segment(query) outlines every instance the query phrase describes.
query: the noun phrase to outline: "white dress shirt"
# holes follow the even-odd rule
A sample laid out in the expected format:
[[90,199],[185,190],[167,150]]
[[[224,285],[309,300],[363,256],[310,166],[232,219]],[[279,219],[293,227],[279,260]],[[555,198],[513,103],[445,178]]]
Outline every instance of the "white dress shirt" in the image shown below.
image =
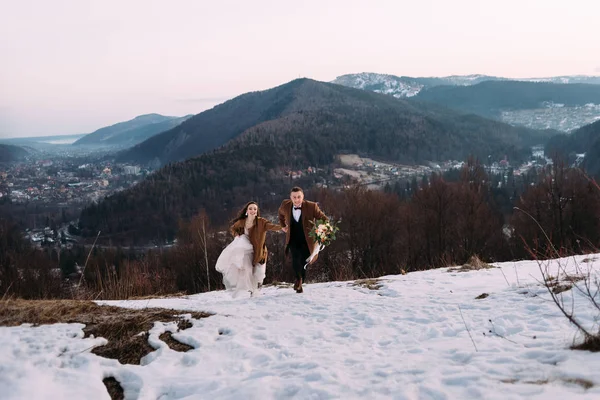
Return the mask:
[[297,210],[293,208],[292,210],[293,216],[297,223],[298,222],[299,222],[301,215],[301,209],[299,209]]

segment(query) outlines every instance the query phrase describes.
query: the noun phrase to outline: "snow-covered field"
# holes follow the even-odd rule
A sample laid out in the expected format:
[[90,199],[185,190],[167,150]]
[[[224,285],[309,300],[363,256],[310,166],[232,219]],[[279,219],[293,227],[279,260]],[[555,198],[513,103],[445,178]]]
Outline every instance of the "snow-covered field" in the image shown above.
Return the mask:
[[[376,291],[344,282],[305,285],[304,294],[297,294],[290,288],[266,287],[259,298],[232,298],[224,291],[179,298],[102,303],[134,308],[161,307],[215,312],[214,316],[195,321],[193,327],[172,336],[196,348],[186,353],[175,352],[158,339],[159,334],[173,326],[156,323],[149,341],[157,350],[146,357],[141,366],[122,364],[90,353],[90,347],[104,343],[104,338],[84,339],[81,324],[60,324],[51,326],[0,328],[0,399],[109,399],[101,379],[113,375],[124,386],[126,399],[323,399],[332,398],[355,399],[600,399],[600,354],[569,350],[577,333],[549,300],[547,290],[539,284],[540,272],[535,261],[495,264],[501,268],[455,273],[443,269],[382,278]],[[567,301],[574,295],[577,317],[592,327],[597,314],[575,289],[563,293]],[[588,257],[575,257],[584,266],[589,266]],[[485,299],[474,299],[483,293],[490,294]],[[595,385],[584,390],[584,382]],[[573,265],[573,259],[562,259]]]

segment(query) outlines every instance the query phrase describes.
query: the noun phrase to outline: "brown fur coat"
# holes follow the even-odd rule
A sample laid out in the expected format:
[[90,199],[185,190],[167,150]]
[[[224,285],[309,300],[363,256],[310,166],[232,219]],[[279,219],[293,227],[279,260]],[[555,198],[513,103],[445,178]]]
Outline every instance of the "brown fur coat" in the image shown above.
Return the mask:
[[[253,246],[254,252],[253,264],[262,264],[267,262],[268,251],[265,243],[266,241],[266,231],[279,231],[283,228],[280,225],[274,224],[261,217],[256,217],[253,226],[249,231],[249,239]],[[242,219],[233,224],[230,229],[233,236],[244,235],[245,219]]]

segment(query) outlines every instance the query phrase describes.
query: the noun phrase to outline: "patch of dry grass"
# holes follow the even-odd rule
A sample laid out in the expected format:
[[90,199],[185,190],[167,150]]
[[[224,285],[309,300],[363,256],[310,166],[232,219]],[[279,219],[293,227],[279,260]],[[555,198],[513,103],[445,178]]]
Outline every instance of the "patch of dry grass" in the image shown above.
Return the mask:
[[381,288],[383,286],[380,279],[376,278],[370,278],[366,279],[363,279],[357,280],[352,283],[352,286],[364,287],[370,290],[377,290]]
[[465,272],[484,269],[489,269],[496,268],[494,266],[484,262],[477,255],[473,255],[466,263],[459,267],[448,268],[447,272]]
[[571,349],[576,350],[581,350],[593,352],[600,352],[600,335],[595,335],[597,336],[590,336],[585,339],[582,343],[572,346]]
[[559,294],[566,291],[570,290],[576,282],[584,280],[585,278],[584,276],[574,275],[566,275],[561,279],[549,275],[547,278],[547,287],[552,288],[553,294]]
[[[171,332],[165,332],[159,336],[159,339],[166,343],[171,349],[180,352],[186,352],[194,349],[194,347],[184,343],[182,343],[173,338]],[[180,330],[182,330],[181,327]]]
[[102,380],[110,396],[111,400],[124,400],[124,391],[120,383],[113,377],[109,377]]
[[572,384],[580,386],[585,390],[587,390],[593,387],[594,387],[594,383],[591,381],[581,378],[563,378],[562,381],[569,384]]
[[100,306],[90,301],[62,300],[10,300],[2,303],[0,310],[0,326],[17,326],[27,322],[36,325],[59,323],[81,323],[86,325],[84,329],[85,336],[103,337],[108,340],[108,344],[93,348],[92,353],[107,358],[116,359],[123,364],[139,364],[141,358],[154,350],[148,343],[148,332],[153,326],[155,321],[166,322],[177,322],[180,330],[189,328],[193,325],[180,314],[191,314],[192,318],[197,319],[207,317],[211,314],[201,312],[152,308],[140,309],[136,310],[110,306]]
[[155,299],[176,298],[187,298],[188,294],[185,292],[176,292],[176,293],[161,295],[155,295],[137,296],[133,296],[129,298],[126,299],[128,300],[142,300]]
[[[582,387],[585,391],[595,386],[593,382],[586,379],[580,378],[568,378],[565,377],[556,379],[560,382],[567,384],[576,385]],[[523,381],[516,379],[502,379],[501,382],[510,384],[521,383],[539,385],[543,385],[548,384],[552,381],[548,379],[544,379],[528,381]]]

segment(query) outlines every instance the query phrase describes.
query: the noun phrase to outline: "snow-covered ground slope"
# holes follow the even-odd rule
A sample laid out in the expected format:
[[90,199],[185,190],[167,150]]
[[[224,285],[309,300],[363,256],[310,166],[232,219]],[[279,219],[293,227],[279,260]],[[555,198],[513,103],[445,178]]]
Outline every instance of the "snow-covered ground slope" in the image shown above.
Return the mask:
[[[126,399],[358,399],[600,399],[600,357],[597,353],[569,350],[577,333],[550,300],[547,290],[539,283],[541,275],[536,261],[496,264],[497,268],[466,272],[449,272],[445,269],[383,277],[371,289],[348,282],[307,284],[303,294],[297,294],[290,288],[266,287],[260,297],[232,299],[227,292],[214,292],[181,298],[101,302],[130,308],[161,307],[215,312],[214,316],[195,321],[193,327],[175,334],[173,338],[196,347],[187,353],[174,352],[158,339],[159,334],[174,327],[156,323],[148,341],[158,350],[146,356],[141,366],[125,365],[90,354],[90,347],[103,343],[104,339],[82,339],[82,325],[74,324],[34,327],[0,328],[0,399],[109,399],[101,379],[112,375],[124,386]],[[576,289],[563,292],[567,305],[574,295],[576,316],[590,328],[598,314]],[[572,268],[576,259],[584,269],[593,264],[593,256],[562,259]],[[483,292],[490,296],[476,300]]]

